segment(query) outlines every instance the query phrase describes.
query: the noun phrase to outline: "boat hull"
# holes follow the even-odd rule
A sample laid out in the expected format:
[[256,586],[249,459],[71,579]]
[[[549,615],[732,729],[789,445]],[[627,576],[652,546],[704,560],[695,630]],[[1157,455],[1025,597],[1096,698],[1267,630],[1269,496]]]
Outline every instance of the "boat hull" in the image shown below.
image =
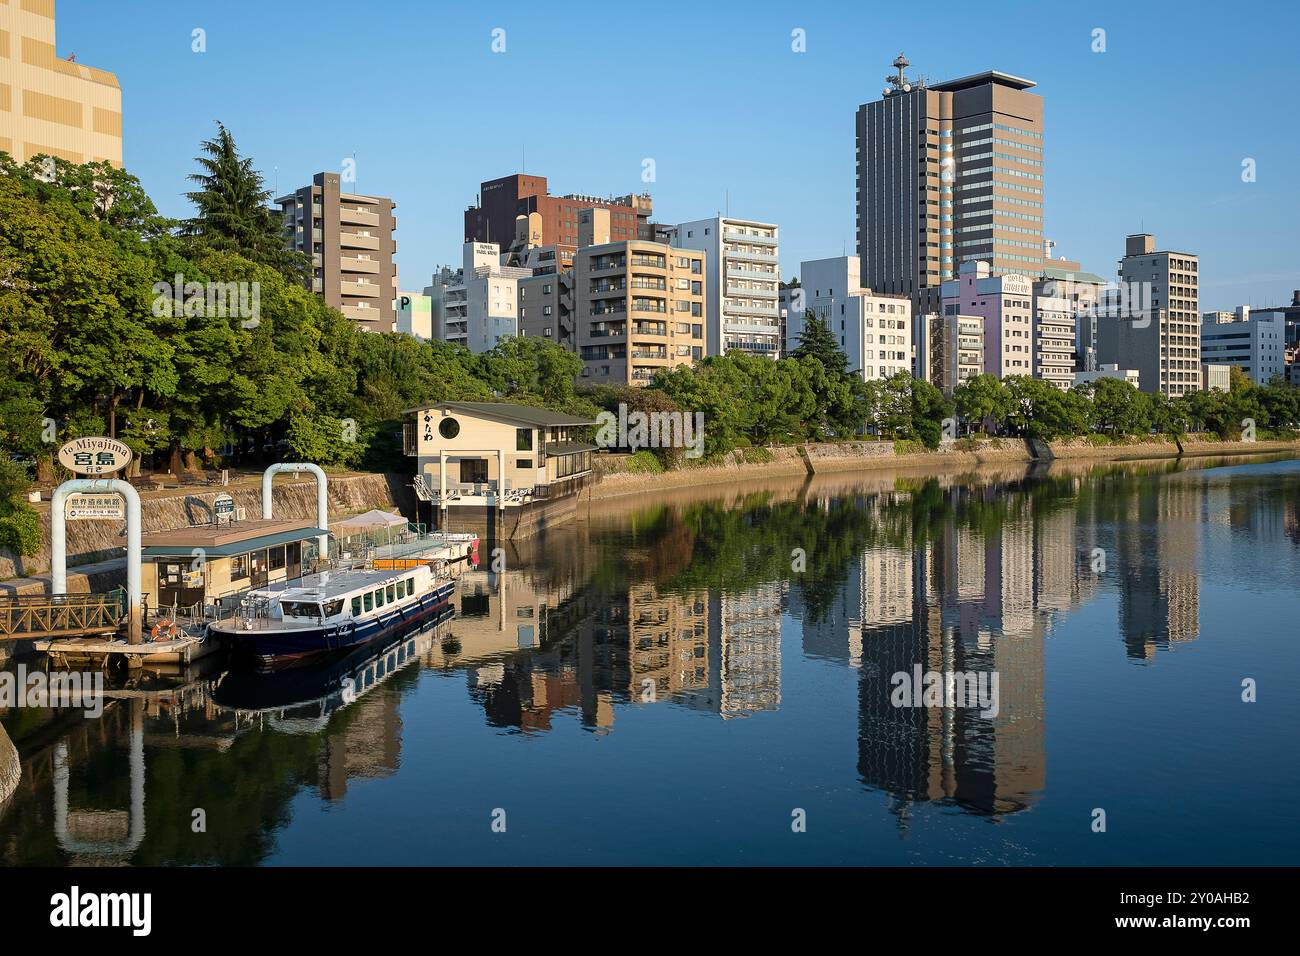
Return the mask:
[[232,664],[252,662],[264,667],[284,667],[349,650],[401,631],[415,624],[424,623],[448,610],[455,587],[454,582],[443,582],[417,599],[363,621],[298,628],[239,630],[236,621],[214,625],[210,631],[230,647]]

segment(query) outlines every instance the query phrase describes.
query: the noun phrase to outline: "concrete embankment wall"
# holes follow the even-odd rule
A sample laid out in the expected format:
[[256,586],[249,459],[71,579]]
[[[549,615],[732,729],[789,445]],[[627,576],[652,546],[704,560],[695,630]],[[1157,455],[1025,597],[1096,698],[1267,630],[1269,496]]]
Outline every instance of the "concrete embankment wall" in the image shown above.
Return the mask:
[[[209,521],[212,502],[219,494],[228,493],[249,518],[261,518],[261,479],[243,479],[226,488],[202,487],[141,492],[143,531],[148,532],[174,529]],[[390,510],[397,508],[410,519],[415,516],[415,503],[409,476],[390,474],[343,474],[329,477],[328,486],[331,521],[372,509]],[[67,521],[68,537],[67,549],[69,568],[123,556],[124,541],[121,521]],[[276,478],[273,487],[273,505],[275,517],[316,519],[316,482],[311,476],[296,480],[283,475]],[[50,568],[49,501],[41,503],[45,543],[40,553],[26,558],[0,548],[0,580],[46,573]]]
[[[938,473],[963,470],[982,465],[1030,462],[1034,459],[1025,442],[1017,437],[955,442],[939,450],[899,453],[894,441],[810,444],[768,449],[771,462],[745,462],[743,451],[730,452],[720,464],[686,467],[662,473],[629,473],[618,470],[626,456],[605,464],[598,482],[585,493],[592,500],[710,484],[739,483],[759,479],[879,470],[926,470]],[[1078,438],[1049,443],[1051,454],[1060,459],[1107,461],[1171,458],[1181,453],[1173,440],[1097,445]],[[1300,442],[1261,441],[1252,443],[1228,442],[1191,437],[1183,439],[1183,456],[1257,454],[1300,451]]]

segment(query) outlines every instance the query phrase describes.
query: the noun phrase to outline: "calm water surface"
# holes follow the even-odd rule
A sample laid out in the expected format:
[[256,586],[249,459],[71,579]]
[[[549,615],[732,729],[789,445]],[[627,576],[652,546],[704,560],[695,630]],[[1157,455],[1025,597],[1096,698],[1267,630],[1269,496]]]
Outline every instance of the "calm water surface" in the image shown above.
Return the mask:
[[[0,781],[16,779],[0,797],[0,862],[9,865],[121,862],[140,864],[1293,864],[1300,855],[1299,788],[1300,461],[1257,460],[996,471],[961,477],[853,476],[590,505],[577,520],[508,552],[504,573],[471,572],[461,580],[454,621],[324,667],[267,677],[221,673],[141,676],[115,691],[101,720],[73,711],[0,709]],[[997,715],[962,701],[895,707],[895,676],[917,668],[998,678]],[[1244,680],[1257,681],[1257,702],[1242,702]],[[195,809],[206,812],[206,832],[194,833]],[[1105,810],[1106,832],[1093,832],[1095,810]]]

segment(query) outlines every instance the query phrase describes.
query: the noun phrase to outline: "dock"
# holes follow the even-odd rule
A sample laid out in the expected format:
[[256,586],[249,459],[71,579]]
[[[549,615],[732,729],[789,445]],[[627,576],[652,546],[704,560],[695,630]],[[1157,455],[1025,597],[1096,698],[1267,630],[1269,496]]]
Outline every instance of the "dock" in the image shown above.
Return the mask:
[[35,649],[48,654],[51,661],[59,667],[82,663],[101,665],[120,655],[132,669],[154,664],[188,665],[218,650],[218,642],[187,634],[181,634],[170,640],[131,644],[119,637],[80,637],[39,640],[34,642]]

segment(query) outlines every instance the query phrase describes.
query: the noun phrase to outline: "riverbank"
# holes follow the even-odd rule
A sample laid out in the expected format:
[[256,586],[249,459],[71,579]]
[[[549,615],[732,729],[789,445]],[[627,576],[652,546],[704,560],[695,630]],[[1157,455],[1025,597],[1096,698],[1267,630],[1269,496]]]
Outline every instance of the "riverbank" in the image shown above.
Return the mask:
[[[655,473],[607,471],[584,493],[591,501],[714,484],[736,484],[768,479],[798,478],[835,473],[892,471],[896,472],[942,474],[998,464],[1030,464],[1036,460],[1025,442],[1016,438],[952,441],[938,451],[914,451],[915,443],[897,443],[888,441],[818,444],[732,451],[719,462]],[[1228,455],[1300,454],[1300,442],[1275,441],[1227,442],[1190,436],[1183,439],[1181,448],[1171,440],[1097,444],[1079,438],[1051,442],[1048,447],[1055,459],[1095,462],[1153,460]]]

